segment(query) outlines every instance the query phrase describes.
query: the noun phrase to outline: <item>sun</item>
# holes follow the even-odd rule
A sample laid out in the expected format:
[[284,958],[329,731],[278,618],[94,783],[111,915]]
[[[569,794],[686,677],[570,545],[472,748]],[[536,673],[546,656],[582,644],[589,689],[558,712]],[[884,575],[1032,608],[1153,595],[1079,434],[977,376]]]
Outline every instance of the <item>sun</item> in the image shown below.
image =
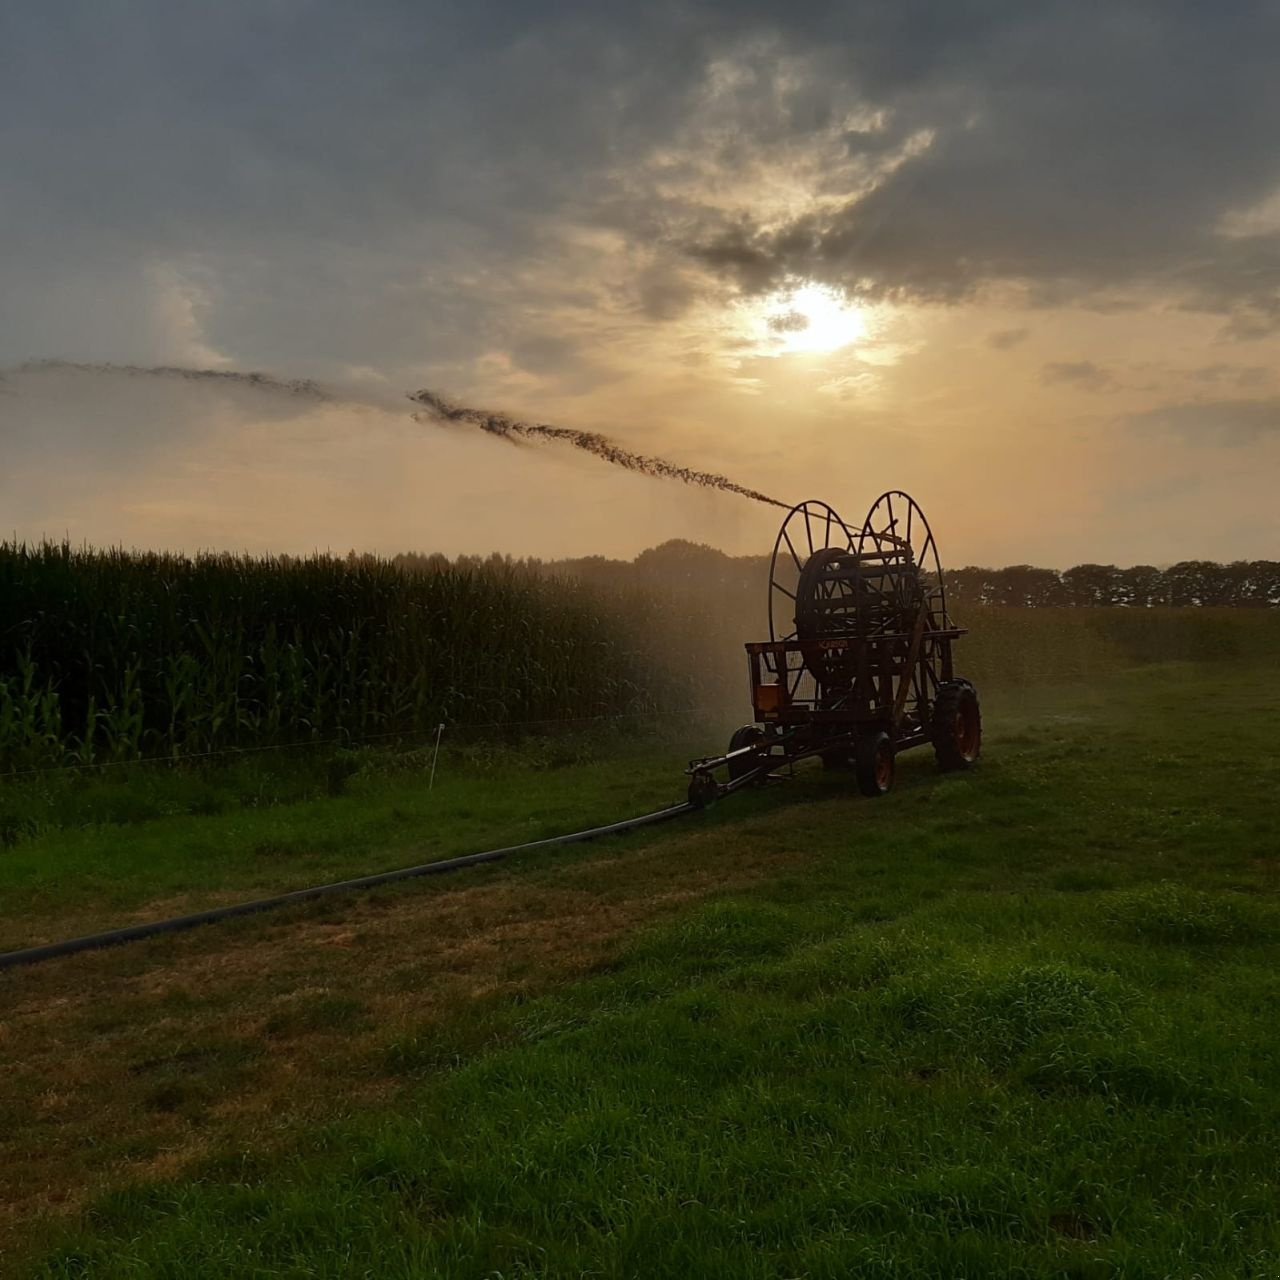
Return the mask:
[[808,283],[773,295],[765,303],[762,320],[770,348],[779,354],[830,352],[856,342],[867,335],[867,319],[864,310],[849,304],[839,292],[817,283]]

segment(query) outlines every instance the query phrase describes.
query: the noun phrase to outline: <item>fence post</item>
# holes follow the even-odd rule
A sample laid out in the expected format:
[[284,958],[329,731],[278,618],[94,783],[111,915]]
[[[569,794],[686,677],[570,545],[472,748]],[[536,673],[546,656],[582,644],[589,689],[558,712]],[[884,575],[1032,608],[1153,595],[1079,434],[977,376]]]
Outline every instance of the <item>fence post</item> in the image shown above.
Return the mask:
[[429,791],[433,790],[436,770],[436,766],[442,733],[445,726],[443,722],[438,725],[433,753],[429,784]]

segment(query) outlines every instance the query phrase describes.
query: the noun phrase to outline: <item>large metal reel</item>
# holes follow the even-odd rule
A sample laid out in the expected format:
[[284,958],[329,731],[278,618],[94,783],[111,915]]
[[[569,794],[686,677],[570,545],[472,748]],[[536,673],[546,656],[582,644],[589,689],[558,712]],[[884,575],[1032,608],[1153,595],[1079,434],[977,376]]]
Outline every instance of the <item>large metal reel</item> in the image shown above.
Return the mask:
[[864,563],[876,559],[888,569],[896,567],[899,572],[887,572],[883,578],[886,612],[895,614],[903,627],[909,630],[923,603],[927,608],[930,627],[941,628],[948,626],[943,577],[935,540],[927,520],[918,504],[906,493],[895,489],[882,494],[872,505],[858,535],[857,548]]
[[900,685],[896,698],[895,714],[900,732],[927,732],[942,683],[951,678],[950,639],[935,636],[950,629],[940,560],[931,528],[918,504],[908,495],[895,489],[884,494],[874,502],[858,536],[863,557],[880,556],[885,564],[910,565],[910,572],[886,579],[886,586],[893,597],[886,605],[901,619],[893,630],[913,636],[893,643],[902,646],[903,657],[911,653],[910,685],[904,690]]
[[845,556],[856,552],[858,538],[827,503],[809,499],[792,508],[785,518],[775,541],[770,567],[769,608],[770,638],[774,641],[789,641],[796,638],[799,588],[807,566],[817,555],[822,561],[831,556]]
[[[801,641],[800,653],[808,676],[822,685],[827,694],[853,682],[857,654],[849,649],[825,647],[821,641],[857,633],[857,617],[865,599],[858,573],[858,538],[828,504],[811,499],[791,509],[784,521],[775,544],[770,573],[770,623],[772,640]],[[795,672],[793,695],[800,692],[804,673]]]

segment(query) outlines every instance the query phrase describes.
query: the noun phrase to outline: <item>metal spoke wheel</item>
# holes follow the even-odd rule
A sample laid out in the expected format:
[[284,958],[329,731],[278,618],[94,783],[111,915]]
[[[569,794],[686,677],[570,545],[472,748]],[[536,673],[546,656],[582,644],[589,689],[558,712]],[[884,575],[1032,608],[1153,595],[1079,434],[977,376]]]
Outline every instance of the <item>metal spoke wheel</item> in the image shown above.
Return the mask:
[[859,533],[858,550],[862,557],[882,564],[882,607],[887,625],[897,625],[914,618],[922,602],[928,605],[930,620],[936,626],[946,626],[946,611],[943,578],[935,540],[927,520],[918,504],[908,494],[896,490],[883,493],[871,507]]
[[878,730],[865,733],[860,736],[855,746],[854,765],[856,778],[859,789],[863,795],[874,797],[885,794],[892,788],[896,774],[896,755],[892,738],[886,731]]
[[850,656],[846,650],[825,648],[820,641],[855,629],[860,597],[857,549],[858,537],[828,504],[811,499],[793,508],[786,517],[775,542],[770,571],[770,636],[775,641],[801,641],[805,670],[791,673],[790,696],[798,694],[805,674],[830,685],[845,683],[850,675]]
[[800,581],[807,571],[812,583],[821,566],[857,550],[857,537],[834,510],[824,502],[809,500],[791,509],[786,516],[775,541],[770,567],[769,605],[770,639],[777,641],[789,641],[797,638],[797,613],[805,611],[798,603]]
[[[925,631],[920,660],[911,676],[912,683],[901,709],[907,720],[898,719],[897,733],[927,735],[931,732],[933,706],[942,685],[951,675],[950,638],[940,643],[928,637],[955,634],[947,609],[944,579],[934,534],[919,504],[903,491],[893,490],[882,494],[872,505],[859,533],[859,549],[865,560],[884,565],[883,588],[878,602],[884,631],[910,634],[922,624]],[[868,634],[875,634],[875,623],[868,628]]]

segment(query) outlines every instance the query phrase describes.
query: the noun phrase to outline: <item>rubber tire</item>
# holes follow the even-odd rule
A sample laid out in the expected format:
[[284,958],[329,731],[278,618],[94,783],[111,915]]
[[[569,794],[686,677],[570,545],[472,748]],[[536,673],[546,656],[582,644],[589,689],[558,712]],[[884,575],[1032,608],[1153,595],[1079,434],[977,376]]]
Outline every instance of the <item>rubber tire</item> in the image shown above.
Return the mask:
[[[875,797],[884,795],[892,788],[896,774],[896,755],[891,737],[886,731],[869,731],[859,737],[855,745],[854,760],[854,771],[859,790],[864,796]],[[883,771],[883,754],[888,751],[888,769],[886,778]]]
[[[981,750],[981,709],[976,689],[969,680],[957,679],[941,684],[934,705],[931,723],[931,736],[939,769],[945,772],[968,770],[978,760]],[[972,717],[973,744],[967,751],[956,740],[956,721],[961,716]]]
[[[764,743],[764,732],[755,724],[742,726],[733,732],[727,749],[731,753],[748,746],[757,745]],[[736,760],[731,760],[727,765],[730,781],[735,781],[759,767],[759,761],[747,756]]]

